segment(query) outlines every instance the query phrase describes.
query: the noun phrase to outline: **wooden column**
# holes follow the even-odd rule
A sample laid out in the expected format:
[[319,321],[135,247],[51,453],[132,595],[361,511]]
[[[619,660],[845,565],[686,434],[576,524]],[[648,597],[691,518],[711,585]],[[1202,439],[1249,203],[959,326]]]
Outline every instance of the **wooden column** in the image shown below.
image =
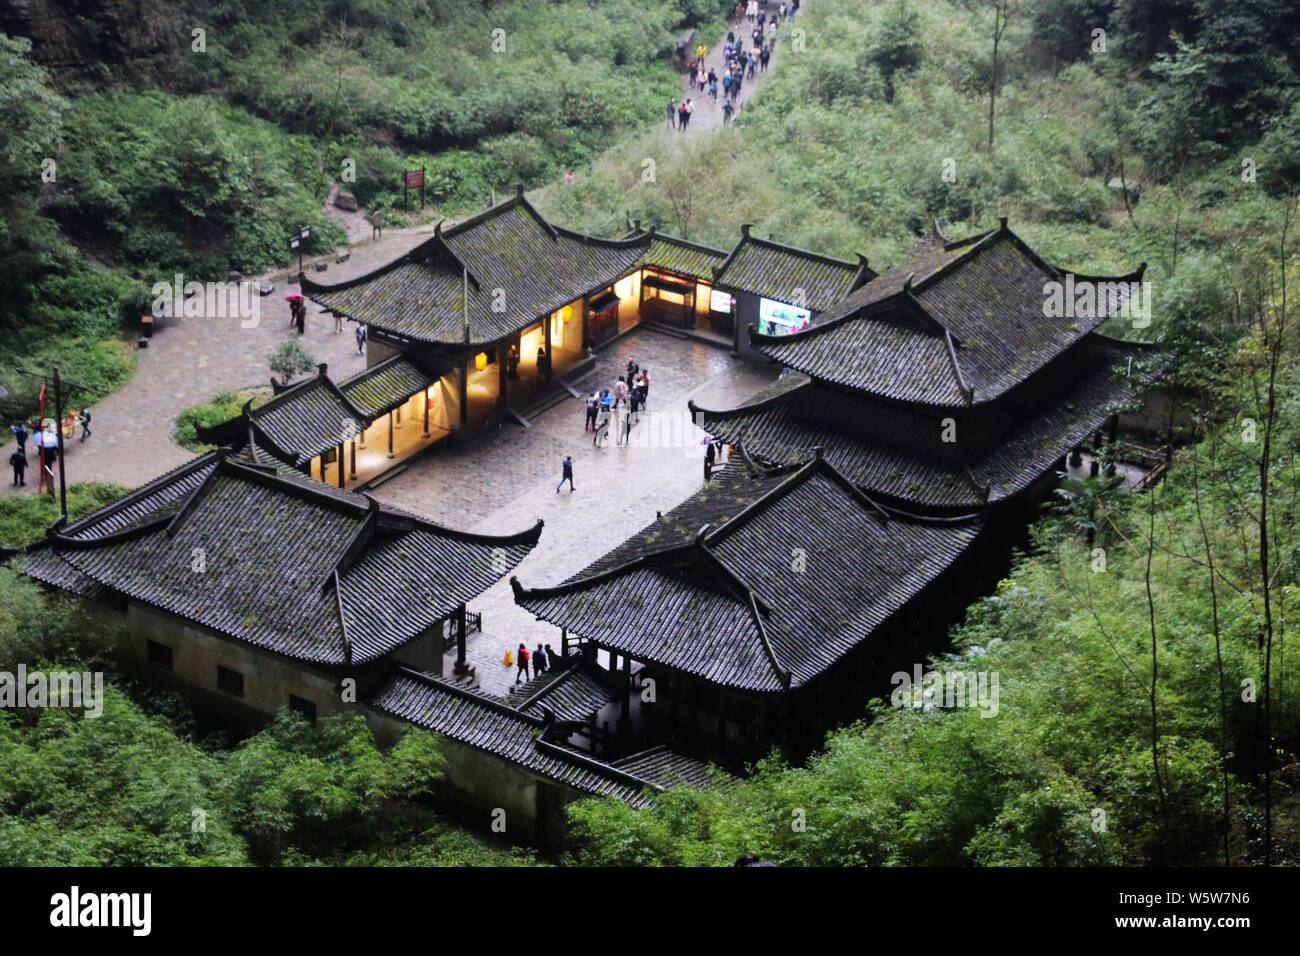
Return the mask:
[[630,716],[631,679],[630,658],[624,654],[623,661],[623,681],[622,679],[623,692],[621,704],[620,723],[625,726],[628,723]]
[[507,358],[508,352],[507,339],[502,339],[496,346],[496,356],[498,367],[499,391],[497,403],[499,408],[505,408],[508,402]]
[[423,433],[427,436],[429,433],[429,402],[428,387],[422,391],[423,417]]
[[567,627],[562,627],[561,632],[561,639],[562,649],[561,653],[562,659],[567,659],[568,655],[568,638]]
[[1090,476],[1095,477],[1099,475],[1099,464],[1098,457],[1101,447],[1101,433],[1099,429],[1092,435],[1092,458],[1090,462]]
[[467,622],[466,603],[462,603],[457,607],[455,620],[456,624],[457,657],[453,672],[460,676],[468,671],[466,660]]
[[394,447],[394,425],[393,410],[388,411],[388,435],[387,458],[391,459],[395,458]]
[[467,361],[462,361],[459,373],[459,381],[458,385],[459,391],[460,421],[464,423],[468,422],[467,376]]
[[338,473],[337,484],[340,489],[344,488],[345,484],[345,446],[341,442],[337,447],[336,465]]
[[580,347],[584,354],[590,341],[590,327],[589,323],[590,301],[590,294],[582,296],[581,307],[581,336]]
[[553,372],[555,366],[553,354],[552,335],[551,331],[553,318],[549,313],[544,320],[544,345],[546,357],[547,374],[546,381],[550,380],[550,373]]
[[356,460],[357,440],[355,437],[349,441],[350,449],[350,473],[349,477],[353,479],[357,478],[356,469]]

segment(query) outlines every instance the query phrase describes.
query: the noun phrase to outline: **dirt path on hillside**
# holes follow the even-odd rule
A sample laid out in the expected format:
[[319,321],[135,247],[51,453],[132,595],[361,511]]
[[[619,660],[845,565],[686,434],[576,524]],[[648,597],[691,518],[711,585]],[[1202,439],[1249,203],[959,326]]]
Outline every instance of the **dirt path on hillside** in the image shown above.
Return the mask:
[[[782,49],[788,46],[796,21],[787,20],[779,22],[775,34],[768,25],[765,29],[765,41],[774,40],[767,70],[763,72],[760,63],[752,78],[746,77],[740,92],[732,102],[736,109],[732,122],[740,116],[747,102],[761,86],[766,77],[777,69]],[[682,77],[682,92],[678,99],[691,98],[695,109],[686,131],[687,135],[702,130],[713,129],[723,125],[725,98],[719,82],[719,92],[716,100],[710,98],[707,88],[701,93],[698,88],[689,88],[690,78],[688,73]],[[724,70],[723,52],[726,36],[725,31],[707,51],[705,58],[705,74],[711,67],[721,80]],[[752,46],[751,35],[753,27],[743,16],[739,22],[729,18],[728,28],[747,49]],[[778,10],[779,3],[760,4],[760,13],[765,17],[769,17]]]

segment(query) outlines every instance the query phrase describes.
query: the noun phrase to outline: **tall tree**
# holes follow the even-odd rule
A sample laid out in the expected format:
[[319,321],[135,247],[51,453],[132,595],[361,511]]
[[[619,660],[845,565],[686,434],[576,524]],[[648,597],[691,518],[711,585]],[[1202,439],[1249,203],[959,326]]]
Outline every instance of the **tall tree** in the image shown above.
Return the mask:
[[993,0],[994,13],[992,61],[990,80],[988,149],[992,151],[994,144],[995,116],[995,104],[998,82],[998,56],[1000,44],[1005,32],[1012,9],[1012,0]]

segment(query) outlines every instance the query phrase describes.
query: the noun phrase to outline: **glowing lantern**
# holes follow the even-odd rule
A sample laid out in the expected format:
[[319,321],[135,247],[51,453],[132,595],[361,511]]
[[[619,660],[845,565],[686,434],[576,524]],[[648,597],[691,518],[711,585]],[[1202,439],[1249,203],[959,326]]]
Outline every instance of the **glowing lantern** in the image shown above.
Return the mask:
[[479,353],[475,359],[475,366],[477,370],[481,371],[485,369],[487,364],[487,357],[486,353]]
[[562,322],[567,323],[571,320],[572,314],[572,310],[570,306],[565,306],[561,311]]

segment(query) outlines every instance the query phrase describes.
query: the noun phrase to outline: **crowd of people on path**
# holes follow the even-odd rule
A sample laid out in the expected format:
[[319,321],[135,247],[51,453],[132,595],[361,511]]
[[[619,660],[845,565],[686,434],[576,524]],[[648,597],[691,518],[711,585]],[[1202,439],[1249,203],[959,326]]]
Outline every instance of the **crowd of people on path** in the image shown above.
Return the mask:
[[629,360],[625,375],[620,375],[612,388],[597,389],[587,396],[584,431],[593,431],[593,446],[602,448],[607,442],[611,427],[615,432],[617,445],[626,446],[630,444],[631,430],[640,419],[640,413],[646,407],[650,378],[648,370],[640,368],[634,360]]
[[[781,22],[794,18],[800,6],[800,0],[780,3],[767,14],[758,0],[741,1],[736,6],[732,15],[735,22],[724,43],[721,77],[717,69],[706,64],[707,47],[700,43],[695,50],[695,58],[688,63],[689,90],[716,102],[721,94],[723,102],[723,124],[731,123],[745,81],[767,71]],[[695,110],[693,98],[685,96],[680,102],[675,98],[670,98],[667,109],[669,126],[683,132],[687,130]],[[747,39],[736,35],[744,33],[746,22],[749,28]]]

